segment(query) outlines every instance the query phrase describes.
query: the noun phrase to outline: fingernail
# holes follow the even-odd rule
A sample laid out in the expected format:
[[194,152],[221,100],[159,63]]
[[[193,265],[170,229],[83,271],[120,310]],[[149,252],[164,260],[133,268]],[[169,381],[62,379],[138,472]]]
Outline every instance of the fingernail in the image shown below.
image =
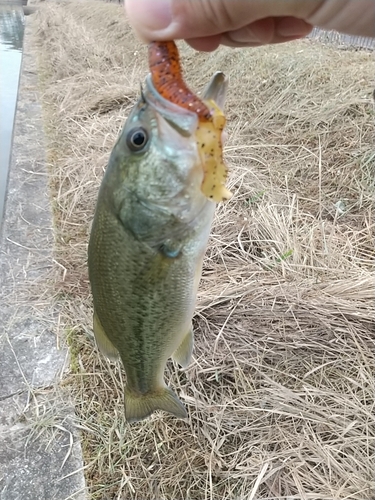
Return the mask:
[[286,17],[278,19],[277,28],[277,34],[284,37],[305,36],[311,30],[311,26],[302,19]]
[[130,19],[136,26],[142,32],[146,30],[150,32],[160,31],[166,28],[171,24],[172,18],[172,11],[171,0],[133,0],[124,2]]

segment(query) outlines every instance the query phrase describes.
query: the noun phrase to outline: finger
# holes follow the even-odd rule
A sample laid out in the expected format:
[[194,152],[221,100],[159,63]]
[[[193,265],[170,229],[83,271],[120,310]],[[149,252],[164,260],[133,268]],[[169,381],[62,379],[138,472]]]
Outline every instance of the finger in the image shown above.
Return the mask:
[[300,19],[289,17],[283,18],[269,18],[254,22],[250,25],[237,30],[220,35],[215,35],[208,37],[202,37],[186,40],[194,49],[209,52],[215,50],[220,44],[232,47],[256,47],[264,44],[273,43],[282,43],[304,37],[312,31],[312,26]]
[[185,40],[189,45],[196,50],[200,51],[211,52],[217,49],[221,43],[222,37],[221,35],[211,35],[213,36],[204,37],[192,38]]
[[227,40],[233,45],[247,43],[263,44],[283,42],[291,38],[300,38],[305,36],[312,30],[312,26],[304,21],[303,20],[291,17],[286,17],[284,18],[268,18],[257,21],[240,29],[228,32],[226,35]]
[[125,6],[131,23],[141,38],[146,41],[173,39],[188,39],[216,35],[239,29],[261,19],[270,17],[289,16],[306,19],[317,9],[324,0],[250,0],[138,0],[125,0]]

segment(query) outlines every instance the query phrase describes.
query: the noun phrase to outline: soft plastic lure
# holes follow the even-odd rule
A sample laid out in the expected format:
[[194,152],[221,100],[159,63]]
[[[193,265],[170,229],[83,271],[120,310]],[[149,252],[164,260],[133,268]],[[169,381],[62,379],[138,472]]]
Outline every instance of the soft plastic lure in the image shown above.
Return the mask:
[[231,193],[226,189],[225,185],[227,170],[223,160],[222,148],[222,132],[226,121],[223,113],[213,100],[203,102],[187,86],[182,77],[182,70],[177,45],[172,41],[166,42],[152,42],[149,46],[149,65],[154,86],[160,95],[171,102],[198,115],[199,123],[196,133],[197,145],[204,173],[201,190],[208,198],[216,202],[227,200],[231,197]]

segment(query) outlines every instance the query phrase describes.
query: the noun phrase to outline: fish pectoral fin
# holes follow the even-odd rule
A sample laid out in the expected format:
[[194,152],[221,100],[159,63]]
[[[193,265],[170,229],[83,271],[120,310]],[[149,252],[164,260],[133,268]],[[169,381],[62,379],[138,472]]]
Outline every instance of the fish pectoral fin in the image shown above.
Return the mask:
[[130,423],[140,421],[148,417],[156,410],[163,410],[179,418],[187,418],[187,413],[183,405],[174,392],[167,387],[165,387],[157,391],[141,394],[133,392],[127,386],[125,389],[125,414],[126,420]]
[[114,346],[108,338],[96,313],[94,311],[93,324],[93,329],[96,342],[97,346],[101,353],[111,360],[115,361],[119,359],[119,352]]
[[185,336],[183,340],[177,350],[173,353],[172,357],[180,366],[184,368],[188,366],[191,360],[194,342],[193,331],[192,326],[189,331]]

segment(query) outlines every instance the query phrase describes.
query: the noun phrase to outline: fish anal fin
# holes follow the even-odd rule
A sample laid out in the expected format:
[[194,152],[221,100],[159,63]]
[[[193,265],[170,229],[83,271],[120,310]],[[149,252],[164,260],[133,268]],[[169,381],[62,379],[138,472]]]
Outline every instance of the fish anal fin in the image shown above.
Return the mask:
[[172,357],[181,367],[186,368],[190,363],[193,350],[194,340],[192,326],[189,331],[185,336],[183,340],[177,350],[173,353]]
[[187,418],[188,416],[184,406],[172,390],[167,387],[162,388],[162,389],[144,394],[140,394],[132,391],[127,387],[125,389],[125,414],[126,420],[130,423],[140,421],[148,417],[156,410],[163,410],[179,418]]
[[109,359],[115,361],[119,359],[119,352],[114,346],[108,338],[96,313],[94,311],[93,324],[93,329],[96,342],[97,346],[101,353]]

